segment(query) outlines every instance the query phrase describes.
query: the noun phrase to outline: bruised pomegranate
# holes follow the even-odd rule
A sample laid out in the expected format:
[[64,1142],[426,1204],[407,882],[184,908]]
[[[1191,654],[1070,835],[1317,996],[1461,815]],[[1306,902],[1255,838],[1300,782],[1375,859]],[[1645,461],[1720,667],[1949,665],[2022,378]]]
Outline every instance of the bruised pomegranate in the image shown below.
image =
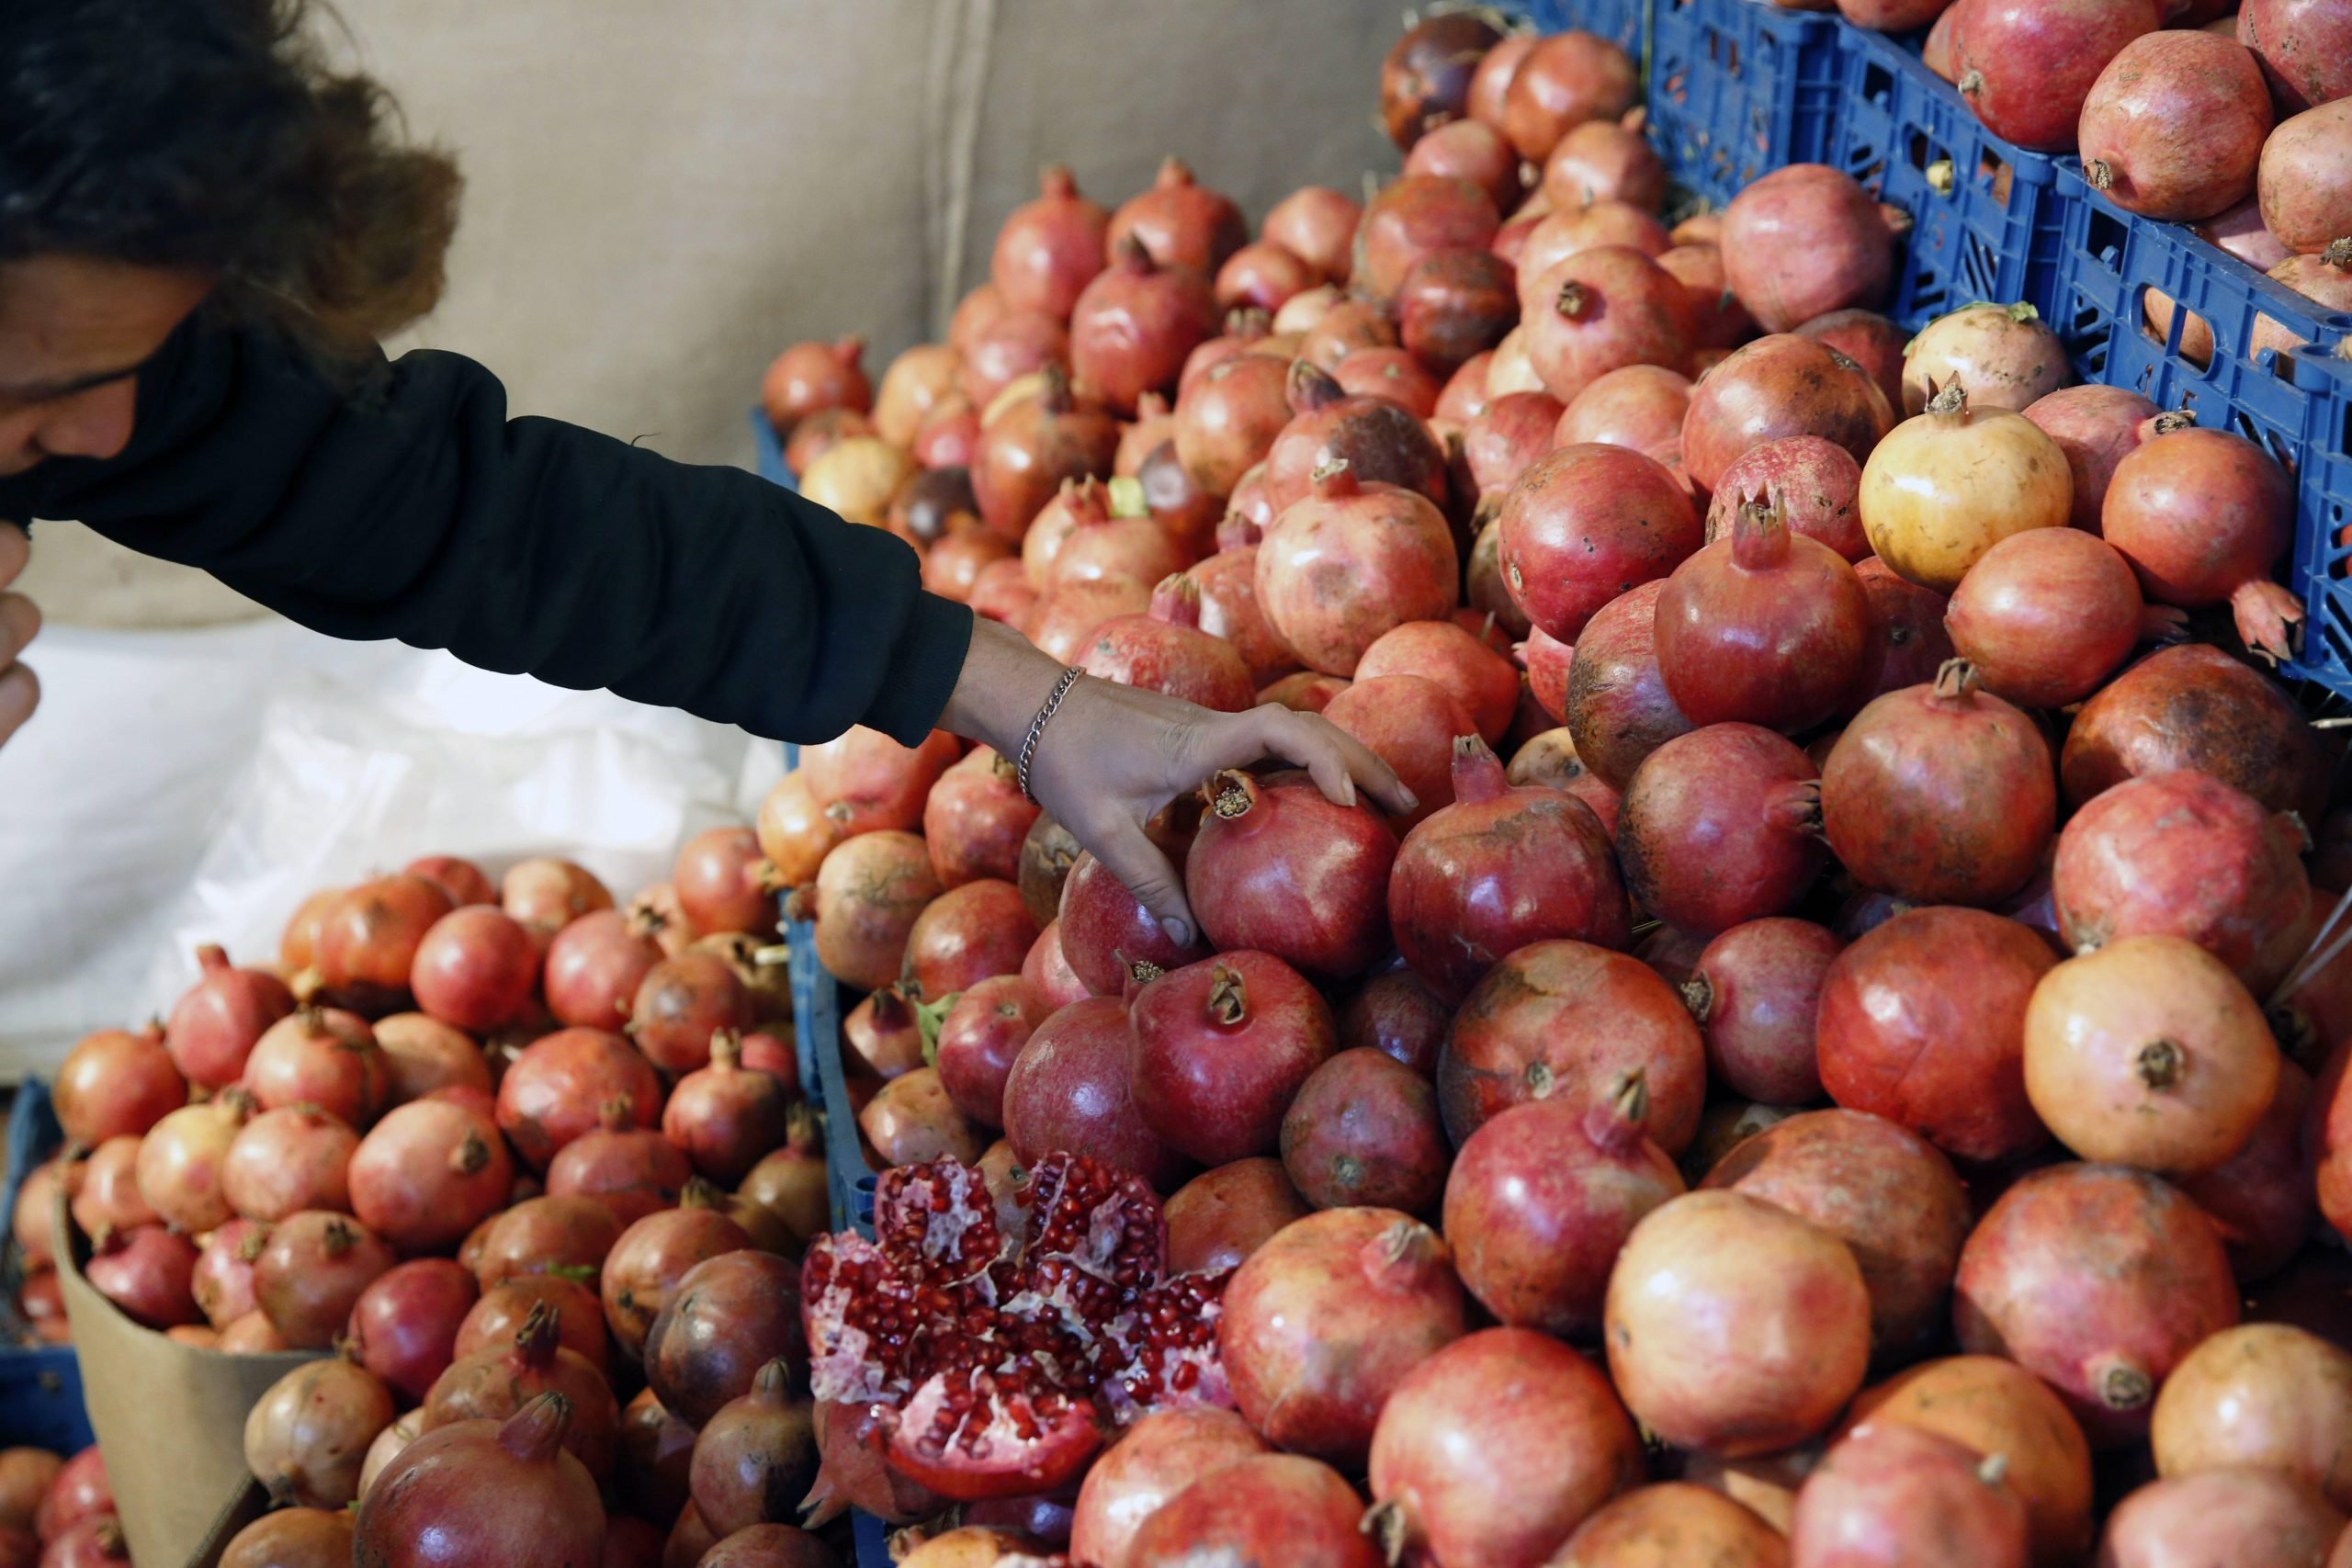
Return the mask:
[[1482,1125],[1464,1142],[1444,1190],[1444,1232],[1465,1286],[1499,1322],[1563,1337],[1588,1337],[1599,1329],[1611,1266],[1640,1218],[1685,1190],[1672,1161],[1647,1134],[1648,1096],[1640,1070],[1623,1074],[1597,1104],[1572,1099],[1543,1099],[1508,1110]]
[[1429,1227],[1395,1210],[1351,1208],[1323,1211],[1284,1229],[1242,1264],[1226,1291],[1219,1344],[1238,1409],[1262,1435],[1282,1447],[1353,1466],[1366,1458],[1380,1407],[1409,1371],[1464,1332],[1463,1294],[1443,1240]]
[[2211,645],[2192,643],[2162,649],[2125,670],[2085,705],[2069,729],[2059,767],[2068,804],[2078,806],[2127,777],[2173,769],[2195,769],[2234,786],[2272,810],[2297,810],[2308,823],[2324,817],[2326,765],[2310,723],[2274,682]]
[[1609,1100],[1628,1073],[1641,1072],[1648,1099],[1647,1134],[1671,1156],[1688,1147],[1696,1131],[1704,1091],[1704,1054],[1697,1030],[1680,998],[1657,972],[1635,958],[1570,940],[1532,943],[1504,958],[1474,987],[1457,1013],[1436,1077],[1445,1126],[1458,1145],[1486,1122],[1513,1105],[1552,1098],[1588,1108]]
[[[1508,260],[1482,250],[1442,250],[1423,255],[1402,276],[1396,301],[1401,347],[1433,372],[1450,377],[1495,346],[1517,322],[1519,311],[1513,270]],[[1445,413],[1442,391],[1437,413]]]
[[1781,1450],[1825,1429],[1860,1383],[1867,1366],[1870,1302],[1864,1280],[1849,1248],[1833,1235],[1758,1198],[1721,1190],[1690,1193],[1655,1209],[1635,1226],[1609,1280],[1603,1336],[1611,1371],[1634,1416],[1668,1441],[1735,1458]]
[[[1449,493],[1446,455],[1424,422],[1385,398],[1351,395],[1328,373],[1305,357],[1292,364],[1286,393],[1294,415],[1265,458],[1261,482],[1265,501],[1276,513],[1316,492],[1316,474],[1337,461],[1344,461],[1359,484],[1388,484],[1418,492],[1434,503],[1443,504]],[[1246,475],[1234,491],[1232,507],[1247,513],[1252,482]]]
[[318,984],[334,998],[370,1010],[390,1010],[381,1005],[407,995],[413,964],[428,929],[455,908],[449,894],[436,883],[407,873],[366,882],[347,891],[324,913],[316,940],[314,961]]
[[1885,394],[1858,363],[1818,340],[1792,333],[1776,333],[1736,348],[1698,380],[1682,430],[1682,458],[1691,481],[1710,493],[1720,487],[1731,464],[1752,447],[1789,436],[1812,434],[1839,446],[1861,463],[1894,425],[1895,416]]
[[1606,603],[1586,624],[1567,675],[1562,721],[1574,739],[1578,758],[1601,781],[1620,792],[1629,784],[1641,761],[1667,741],[1693,728],[1668,694],[1655,652],[1656,605],[1664,590],[1664,581],[1651,581]]
[[2025,925],[1978,910],[1936,906],[1898,914],[1858,939],[1834,960],[1823,983],[1815,1043],[1823,1083],[1838,1105],[1888,1117],[1959,1159],[1986,1163],[2032,1152],[2048,1137],[2026,1096],[2022,1061],[2025,1011],[2032,988],[2057,959],[2042,938]]
[[1781,522],[1790,533],[1824,544],[1851,564],[1870,555],[1870,547],[1861,528],[1857,503],[1861,467],[1849,451],[1817,435],[1801,434],[1766,442],[1747,450],[1723,471],[1706,517],[1707,537],[1711,543],[1733,534],[1741,513],[1749,502],[1764,502],[1777,508]]
[[1453,536],[1442,514],[1425,497],[1386,484],[1362,484],[1351,463],[1341,458],[1317,469],[1311,494],[1282,512],[1258,548],[1255,586],[1257,602],[1278,636],[1310,667],[1329,674],[1350,676],[1364,650],[1382,635],[1405,622],[1443,617],[1457,595],[1459,568]]
[[1483,1329],[1442,1348],[1404,1379],[1383,1407],[1371,1449],[1369,1480],[1375,1505],[1364,1522],[1391,1558],[1424,1551],[1432,1561],[1475,1568],[1544,1562],[1595,1509],[1640,1479],[1645,1467],[1640,1440],[1603,1375],[1585,1358],[1552,1338],[1519,1327]]
[[1305,773],[1281,773],[1261,779],[1230,770],[1215,777],[1207,788],[1208,806],[1184,872],[1187,897],[1207,939],[1220,949],[1250,948],[1280,957],[1310,976],[1336,978],[1358,973],[1371,964],[1386,940],[1384,892],[1396,852],[1394,835],[1369,805],[1335,806]]
[[2200,1340],[2237,1322],[2240,1303],[2224,1255],[2211,1225],[2186,1198],[2155,1177],[2110,1166],[2064,1165],[2030,1173],[2010,1188],[1982,1219],[1962,1252],[1955,1289],[1954,1321],[1961,1342],[1970,1352],[2007,1355],[2043,1379],[2064,1397],[2095,1447],[2115,1447],[2146,1434],[2151,1403],[2163,1379]]
[[[164,1029],[164,1043],[172,1065],[189,1084],[218,1089],[239,1080],[253,1047],[270,1026],[295,1010],[295,999],[280,978],[263,969],[232,967],[224,948],[206,943],[195,951],[200,976],[175,1005]],[[152,1092],[156,1100],[173,1100],[160,1073],[143,1063],[141,1071],[117,1077],[122,1064],[117,1061],[106,1072],[108,1102],[120,1108],[109,1113],[137,1117],[138,1105],[119,1103]],[[134,1095],[126,1092],[143,1079],[153,1077],[152,1089]],[[51,1097],[64,1093],[65,1077],[62,1068]],[[124,1056],[141,1058],[145,1053],[123,1052]]]
[[1820,787],[1813,762],[1792,741],[1752,724],[1715,724],[1669,740],[1647,756],[1628,784],[1620,808],[1615,841],[1629,893],[1641,908],[1683,931],[1706,935],[1786,910],[1814,884],[1824,860],[1818,840]]
[[1499,517],[1500,562],[1512,596],[1534,624],[1563,642],[1576,642],[1596,613],[1635,586],[1669,574],[1702,544],[1702,530],[1686,491],[1662,464],[1629,448],[1596,444],[1555,448],[1529,469],[1505,500]]
[[1441,995],[1459,998],[1495,961],[1535,941],[1565,937],[1616,948],[1630,942],[1630,915],[1604,832],[1584,803],[1553,791],[1510,789],[1492,751],[1474,735],[1454,741],[1453,804],[1413,829],[1399,851],[1387,890],[1390,923],[1406,961]]
[[1356,1047],[1331,1057],[1307,1077],[1281,1118],[1281,1152],[1288,1184],[1315,1209],[1379,1206],[1420,1215],[1434,1215],[1443,1190],[1449,1155],[1433,1090],[1426,1076],[1370,1047]]
[[597,1126],[605,1107],[625,1100],[627,1116],[641,1128],[657,1126],[662,1100],[662,1086],[650,1063],[618,1034],[590,1028],[570,1028],[533,1041],[508,1066],[498,1086],[495,1115],[499,1128],[526,1163],[542,1171],[567,1144]]
[[920,821],[927,791],[958,754],[954,738],[934,730],[918,746],[911,749],[876,730],[854,726],[832,740],[801,750],[799,771],[815,803],[838,821],[843,835],[912,828]]
[[[941,891],[925,844],[912,833],[888,831],[864,834],[847,840],[827,856],[816,884],[817,952],[824,969],[844,983],[870,990],[897,981],[902,972],[910,931],[922,910]],[[646,1041],[642,1020],[648,995],[662,974],[658,967],[640,991],[638,1042],[662,1065],[678,1071],[706,1061],[710,1031],[724,1027],[742,1028],[751,1021],[744,1008],[726,1006],[726,987],[713,976],[707,987],[697,977],[692,988],[682,993],[675,1022],[665,1032],[677,1049],[663,1055]]]
[[1121,414],[1133,414],[1144,391],[1172,391],[1188,355],[1217,331],[1218,309],[1206,276],[1190,265],[1155,259],[1143,239],[1114,234],[1110,265],[1085,287],[1074,303],[1070,320],[1069,353],[1072,375]]

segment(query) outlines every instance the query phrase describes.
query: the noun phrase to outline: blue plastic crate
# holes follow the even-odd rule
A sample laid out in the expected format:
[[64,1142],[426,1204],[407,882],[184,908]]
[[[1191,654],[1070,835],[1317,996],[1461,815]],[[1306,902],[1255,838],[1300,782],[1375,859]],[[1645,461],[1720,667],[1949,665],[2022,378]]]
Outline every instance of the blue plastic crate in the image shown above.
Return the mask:
[[1851,175],[1880,198],[1908,212],[1914,222],[1886,313],[1909,329],[1972,301],[2025,302],[2050,315],[2055,304],[2061,237],[2056,207],[2054,159],[2017,148],[1988,132],[1954,88],[1932,73],[1897,39],[1841,24],[1843,98],[1828,161]]
[[[32,1445],[72,1455],[95,1440],[85,1406],[78,1360],[72,1346],[0,1346],[0,1446]],[[0,1214],[13,1215],[17,1192],[27,1174],[58,1150],[63,1140],[46,1084],[29,1077],[17,1087],[7,1120],[5,1191],[0,1191]],[[18,1329],[12,1300],[20,1268],[11,1242],[6,1267],[0,1272],[9,1296],[9,1328]]]
[[[2272,281],[2181,226],[2141,218],[2113,205],[2071,166],[2060,165],[2055,187],[2062,228],[2053,303],[2044,310],[2085,378],[2136,389],[2165,409],[2188,411],[2201,425],[2232,431],[2262,444],[2296,474],[2296,533],[2288,583],[2303,601],[2307,617],[2300,656],[2284,672],[2352,697],[2352,546],[2340,541],[2352,525],[2352,364],[2330,352],[2352,339],[2352,313],[2332,312]],[[2246,351],[2257,321],[2267,316],[2315,346],[2252,358]],[[2145,325],[2145,293],[2153,288],[2180,303],[2161,338]],[[2211,350],[2201,364],[2183,343],[2193,319],[2211,333]]]
[[1649,29],[1647,92],[1649,134],[1670,175],[1718,208],[1753,180],[1788,164],[1828,161],[1843,90],[1839,21],[1821,15],[1782,10],[1757,0],[1653,0]]
[[1643,58],[1648,10],[1647,0],[1526,0],[1498,7],[1524,17],[1539,33],[1549,34],[1576,29],[1589,31],[1615,42],[1638,62]]

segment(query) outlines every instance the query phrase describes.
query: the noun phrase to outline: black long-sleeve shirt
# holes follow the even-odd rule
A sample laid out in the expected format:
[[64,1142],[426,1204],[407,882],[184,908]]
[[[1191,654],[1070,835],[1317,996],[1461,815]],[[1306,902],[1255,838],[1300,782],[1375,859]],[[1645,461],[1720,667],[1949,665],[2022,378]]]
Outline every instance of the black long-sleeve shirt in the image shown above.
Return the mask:
[[914,552],[884,530],[854,525],[742,469],[684,465],[563,422],[508,417],[503,387],[485,367],[453,353],[411,352],[348,388],[273,336],[209,323],[199,311],[140,373],[134,437],[114,459],[52,458],[0,483],[0,519],[74,519],[139,552],[199,568],[296,622],[332,636],[447,649],[472,665],[678,708],[778,739],[816,742],[861,722],[913,744],[935,723],[962,667],[972,626],[968,609],[922,592]]

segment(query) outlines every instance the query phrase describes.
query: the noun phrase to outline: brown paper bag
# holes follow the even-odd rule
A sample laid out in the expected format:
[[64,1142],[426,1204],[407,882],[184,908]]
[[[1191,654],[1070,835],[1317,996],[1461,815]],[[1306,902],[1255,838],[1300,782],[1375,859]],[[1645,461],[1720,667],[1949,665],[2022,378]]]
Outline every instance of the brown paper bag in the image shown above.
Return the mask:
[[61,1191],[55,1219],[60,1282],[83,1377],[85,1404],[104,1459],[131,1557],[143,1568],[198,1563],[229,1501],[241,1495],[251,1481],[243,1456],[243,1422],[252,1404],[288,1371],[323,1353],[308,1351],[238,1356],[181,1345],[130,1320],[86,1281],[81,1271],[89,1246],[71,1219]]

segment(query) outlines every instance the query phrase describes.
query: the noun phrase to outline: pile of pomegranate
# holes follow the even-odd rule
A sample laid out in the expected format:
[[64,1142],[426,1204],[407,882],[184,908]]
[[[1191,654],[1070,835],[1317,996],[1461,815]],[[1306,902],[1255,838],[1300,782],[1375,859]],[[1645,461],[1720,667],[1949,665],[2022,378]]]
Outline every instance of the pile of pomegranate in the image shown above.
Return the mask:
[[[2334,784],[2342,748],[2263,671],[2301,635],[2300,605],[2273,575],[2291,533],[2292,479],[2264,448],[2073,375],[2030,309],[1975,303],[1907,335],[1883,316],[1900,227],[1845,174],[1804,164],[1762,177],[1723,210],[1669,225],[1624,55],[1590,34],[1504,37],[1466,11],[1409,28],[1382,83],[1406,172],[1363,203],[1319,187],[1285,197],[1257,230],[1181,165],[1114,210],[1051,170],[941,343],[910,350],[870,395],[850,353],[806,344],[779,359],[769,403],[808,491],[912,542],[932,584],[1095,675],[1229,710],[1266,702],[1319,713],[1386,760],[1419,800],[1400,818],[1271,769],[1218,773],[1149,825],[1182,877],[1200,940],[1182,948],[982,750],[854,731],[807,751],[759,815],[759,847],[828,969],[855,993],[838,1046],[877,1198],[875,1234],[813,1245],[799,1293],[822,1427],[860,1432],[857,1505],[899,1526],[903,1562],[1612,1568],[1667,1562],[2156,1568],[2218,1540],[2260,1562],[2352,1562],[2352,1351],[2337,1231],[2352,1225],[2351,823]],[[1078,1170],[1083,1225],[1055,1217]]]
[[[2190,224],[2202,238],[2328,311],[2352,310],[2352,10],[2330,0],[1838,0],[1838,9],[1857,25],[1893,32],[1929,26],[1922,60],[1951,83],[1987,129],[2027,151],[2076,158],[2086,180],[2120,208],[2144,217]],[[2245,352],[2253,356],[2305,342],[2267,315],[2253,321]],[[2202,367],[2215,353],[2211,325],[2190,313],[2180,326],[2179,351]],[[2161,339],[2172,331],[2175,301],[2152,287],[2142,299],[2146,325]]]

